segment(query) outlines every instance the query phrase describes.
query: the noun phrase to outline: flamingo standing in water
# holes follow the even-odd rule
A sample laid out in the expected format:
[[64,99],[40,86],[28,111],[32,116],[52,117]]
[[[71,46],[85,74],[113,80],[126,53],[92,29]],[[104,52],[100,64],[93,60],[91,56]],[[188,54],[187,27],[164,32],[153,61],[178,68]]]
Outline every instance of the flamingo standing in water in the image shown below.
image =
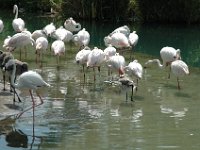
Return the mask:
[[[153,63],[157,63],[159,67],[159,68],[164,69],[172,63],[170,62],[172,62],[181,58],[180,53],[180,49],[177,49],[177,50],[172,47],[170,47],[166,46],[168,47],[163,47],[160,52],[160,55],[163,62],[163,64],[161,64],[160,60],[156,59],[152,60],[148,60],[145,64],[146,65]],[[169,79],[170,77],[170,71],[168,77]]]
[[181,76],[188,75],[189,74],[189,70],[187,65],[184,61],[180,60],[176,60],[172,62],[171,65],[171,70],[173,74],[177,77],[177,86],[180,91],[180,86],[179,79]]
[[78,32],[78,33],[73,36],[73,39],[72,39],[76,46],[80,47],[79,50],[85,47],[86,45],[87,47],[90,41],[90,35],[88,31],[87,32],[85,28],[83,28],[83,29]]
[[52,51],[54,51],[54,55],[58,56],[57,57],[57,66],[58,66],[60,62],[59,57],[60,59],[60,56],[65,54],[65,45],[63,41],[61,40],[57,40],[53,42],[51,46]]
[[[21,89],[28,89],[32,100],[33,105],[29,108],[28,108],[20,113],[18,116],[18,118],[25,112],[31,109],[33,109],[33,116],[34,116],[34,111],[35,107],[40,105],[43,104],[43,101],[40,95],[37,91],[38,88],[41,87],[45,86],[50,87],[50,85],[46,82],[43,79],[40,74],[31,70],[28,71],[21,74],[18,78],[17,82],[15,84],[14,78],[15,80],[16,65],[14,60],[10,60],[10,62],[8,62],[13,64],[13,69],[11,75],[11,84],[14,88]],[[40,100],[40,103],[36,105],[33,97],[32,90],[35,91]],[[34,117],[33,117],[33,121],[34,121]]]
[[18,17],[18,6],[16,5],[14,5],[13,9],[13,13],[15,13],[15,17],[13,21],[12,22],[13,30],[14,28],[15,32],[23,32],[21,31],[25,30],[25,23],[23,19],[19,18]]
[[128,39],[123,33],[117,32],[115,33],[110,36],[110,35],[105,37],[104,40],[106,46],[111,45],[117,48],[118,49],[130,48],[130,45]]
[[43,29],[43,30],[46,35],[51,37],[53,32],[55,32],[56,28],[53,22],[51,22],[51,23],[46,25]]
[[34,30],[36,31],[32,32],[31,36],[36,42],[37,38],[42,37],[47,38],[47,36],[43,30]]
[[42,66],[41,56],[42,57],[44,52],[45,52],[48,47],[48,40],[44,37],[39,37],[38,39],[37,37],[36,44],[36,64],[38,61],[38,54],[39,56],[39,63],[40,61]]
[[60,26],[59,28],[55,30],[52,34],[52,36],[58,40],[62,40],[64,42],[69,42],[71,39],[72,41],[73,33],[69,31],[64,28],[62,27],[64,26]]
[[88,60],[88,55],[90,54],[91,50],[89,47],[85,47],[85,48],[81,50],[76,54],[75,59],[76,63],[82,65],[83,67],[83,73],[84,71],[84,67],[86,64]]
[[142,65],[137,61],[139,60],[135,60],[131,62],[128,64],[129,65],[124,67],[125,72],[129,74],[131,76],[135,76],[137,80],[137,84],[138,84],[138,80],[141,79],[142,79],[143,73],[143,69]]
[[4,46],[8,51],[12,51],[16,49],[16,48],[20,48],[20,60],[21,58],[21,48],[27,46],[28,44],[32,44],[33,47],[35,45],[35,41],[31,38],[31,33],[30,35],[28,31],[22,31],[21,33],[17,33],[11,37],[8,38],[6,42],[4,40]]
[[[16,77],[27,71],[28,71],[28,64],[25,62],[23,62],[19,60],[15,59],[14,62],[16,66],[15,77],[14,81],[15,79],[16,81]],[[6,62],[3,62],[2,64],[4,72],[5,71],[9,78],[9,82],[11,83],[11,75],[13,70],[13,56],[11,59],[10,57],[7,61],[6,59],[6,57],[4,61]],[[11,93],[13,88],[14,91],[14,96],[13,101],[15,104],[15,94],[17,95],[19,102],[21,102],[20,98],[14,87],[12,87],[12,84],[10,84],[10,91]]]
[[0,19],[0,33],[3,31],[4,27],[3,21]]
[[107,61],[108,62],[106,62],[109,69],[113,70],[117,70],[119,74],[120,77],[123,77],[124,75],[124,69],[123,69],[125,66],[125,62],[126,64],[125,59],[122,55],[121,55],[118,53],[114,54],[116,55],[110,57]]
[[98,67],[98,71],[100,72],[100,67],[103,62],[105,62],[105,55],[103,51],[103,50],[100,49],[96,47],[94,47],[94,49],[89,53],[87,63],[87,68],[89,67],[93,68],[94,76],[94,80],[96,80],[95,71],[95,67]]

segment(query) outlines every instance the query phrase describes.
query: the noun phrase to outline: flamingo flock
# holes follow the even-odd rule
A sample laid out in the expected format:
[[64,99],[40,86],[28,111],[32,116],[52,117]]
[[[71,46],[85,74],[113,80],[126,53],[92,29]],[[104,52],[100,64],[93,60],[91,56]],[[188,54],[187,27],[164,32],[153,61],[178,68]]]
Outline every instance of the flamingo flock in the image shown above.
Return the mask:
[[[42,55],[45,55],[49,46],[52,53],[56,58],[58,67],[60,64],[60,58],[67,53],[66,44],[73,43],[77,48],[77,52],[75,56],[75,62],[83,67],[84,77],[86,72],[85,67],[89,68],[93,68],[95,82],[97,80],[95,70],[97,68],[100,75],[100,68],[106,66],[108,70],[108,75],[112,77],[116,74],[120,83],[127,86],[132,86],[132,89],[138,89],[133,87],[138,87],[139,82],[137,82],[143,78],[143,67],[137,59],[132,60],[128,64],[121,52],[127,49],[133,51],[138,42],[139,37],[135,31],[131,31],[127,25],[122,26],[115,29],[102,39],[105,45],[105,48],[100,48],[96,46],[92,48],[89,47],[90,41],[90,33],[84,27],[82,28],[81,24],[76,22],[72,17],[68,18],[64,23],[57,28],[53,22],[51,22],[42,28],[34,31],[32,33],[25,28],[25,22],[20,18],[18,18],[18,9],[17,5],[14,5],[13,12],[15,13],[15,17],[12,23],[13,29],[16,33],[13,35],[9,35],[5,38],[3,47],[5,51],[0,53],[0,59],[1,67],[3,72],[8,71],[10,79],[11,86],[16,94],[15,88],[19,89],[24,88],[28,89],[32,100],[33,105],[22,112],[18,115],[20,116],[28,110],[33,109],[34,114],[34,107],[41,105],[43,102],[42,98],[38,92],[37,89],[43,86],[50,87],[50,84],[44,81],[41,75],[32,70],[28,70],[28,65],[24,62],[20,63],[27,65],[27,69],[17,74],[17,63],[22,59],[20,54],[20,60],[15,60],[14,57],[16,49],[20,49],[20,53],[21,55],[21,50],[30,45],[35,49],[36,57],[36,63],[42,62]],[[171,71],[177,78],[177,85],[178,89],[181,89],[179,79],[182,76],[190,74],[187,64],[181,59],[180,51],[181,50],[166,46],[161,49],[160,54],[163,63],[161,63],[159,59],[148,60],[144,65],[145,67],[153,63],[157,63],[160,68],[163,69],[170,68],[169,77]],[[42,103],[36,105],[33,97],[32,90],[34,90]],[[4,25],[2,20],[0,20],[0,34],[4,29]],[[49,41],[49,39],[54,41]]]

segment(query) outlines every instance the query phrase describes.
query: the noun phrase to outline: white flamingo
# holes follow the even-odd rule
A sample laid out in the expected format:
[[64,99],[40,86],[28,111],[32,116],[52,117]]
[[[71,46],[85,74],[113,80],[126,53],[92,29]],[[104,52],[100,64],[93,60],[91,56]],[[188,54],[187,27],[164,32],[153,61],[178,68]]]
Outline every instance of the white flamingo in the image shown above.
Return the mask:
[[0,19],[0,33],[3,31],[4,27],[3,21]]
[[177,78],[178,89],[180,90],[179,76],[180,77],[186,75],[190,74],[189,73],[189,70],[187,64],[181,60],[176,60],[172,62],[171,65],[171,70],[172,72]]
[[57,58],[57,65],[59,65],[60,61],[59,63],[60,59],[59,61],[60,56],[65,54],[65,46],[64,42],[60,40],[57,40],[53,42],[51,46],[51,48],[54,53],[55,56],[56,54]]
[[16,5],[14,5],[13,9],[13,13],[15,13],[15,17],[13,21],[12,22],[13,30],[14,28],[15,32],[22,32],[25,28],[25,23],[23,19],[19,18],[18,17],[18,6]]
[[59,28],[55,30],[52,34],[52,36],[58,40],[62,40],[64,42],[68,42],[72,40],[73,34],[73,33],[69,31],[64,28],[62,27],[64,26],[60,26]]
[[71,16],[70,18],[66,19],[66,21],[64,23],[64,27],[68,30],[72,32],[76,32],[80,30],[81,28],[81,24],[76,22]]
[[107,62],[106,62],[109,69],[112,70],[117,70],[119,74],[120,77],[124,76],[124,69],[123,69],[125,66],[125,62],[126,64],[125,60],[124,56],[123,56],[118,53],[114,54],[116,55],[110,57],[108,61],[107,59]]
[[141,79],[142,79],[143,73],[143,69],[142,65],[137,61],[139,60],[135,60],[131,62],[127,65],[129,66],[125,66],[124,69],[127,74],[131,76],[135,76],[137,80],[137,84],[138,84],[138,80]]
[[85,28],[83,28],[83,29],[78,32],[78,33],[73,36],[73,39],[72,39],[76,46],[80,47],[80,49],[84,48],[86,45],[87,47],[90,41],[90,35],[88,31],[87,32]]
[[33,46],[35,46],[35,41],[31,38],[31,34],[26,32],[27,31],[22,31],[21,33],[17,33],[11,37],[7,39],[6,43],[4,43],[4,47],[9,51],[11,51],[11,52],[17,48],[19,48],[20,50],[20,58],[21,60],[21,48],[26,46],[30,44]]
[[6,36],[8,37],[4,39],[4,41],[3,48],[6,49],[7,49],[9,41],[10,41],[11,37],[12,36]]
[[[33,117],[34,115],[34,109],[35,107],[40,105],[43,104],[43,101],[41,97],[37,91],[38,88],[41,87],[45,86],[50,87],[50,85],[46,82],[43,79],[40,74],[37,73],[31,70],[23,73],[18,77],[17,83],[14,82],[16,69],[16,65],[14,60],[10,63],[13,63],[13,70],[11,76],[11,84],[14,88],[21,89],[28,89],[33,103],[31,107],[26,109],[27,110],[22,111],[18,116],[18,118],[25,112],[31,109],[33,109]],[[32,90],[34,90],[39,98],[40,99],[40,103],[36,105],[32,94]]]
[[84,67],[86,64],[88,60],[88,55],[90,54],[91,50],[89,47],[85,47],[85,48],[81,50],[76,54],[75,59],[76,63],[82,65],[83,66],[83,70],[84,72]]
[[139,37],[136,33],[136,31],[133,31],[133,32],[129,34],[128,38],[129,42],[132,47],[135,47],[138,42],[139,38]]
[[100,66],[101,66],[104,61],[105,63],[105,55],[103,51],[103,50],[100,49],[96,47],[94,47],[94,49],[89,53],[87,63],[87,67],[89,67],[93,68],[94,74],[94,80],[96,80],[95,71],[95,67],[98,67],[98,71],[100,72]]
[[[163,64],[161,64],[160,60],[156,59],[152,60],[148,60],[145,64],[146,65],[156,62],[158,64],[159,68],[164,69],[171,64],[171,62],[175,61],[176,60],[181,58],[180,54],[180,50],[178,48],[177,50],[172,47],[170,47],[166,46],[168,47],[163,47],[160,52],[160,55],[163,62]],[[169,79],[170,77],[170,71],[168,77]]]
[[104,42],[106,46],[111,45],[119,49],[128,48],[130,48],[130,45],[128,39],[123,33],[117,32],[115,33],[110,36],[111,35],[104,37]]
[[130,30],[128,26],[126,25],[119,27],[114,30],[110,35],[114,35],[113,34],[118,32],[122,33],[126,36],[128,37],[130,33]]
[[42,37],[47,38],[47,37],[44,31],[42,30],[35,30],[31,35],[32,38],[36,41],[37,38]]
[[53,32],[55,32],[56,28],[53,22],[51,22],[51,23],[46,25],[43,29],[44,33],[48,36],[51,37]]
[[117,51],[116,52],[116,48],[111,45],[110,45],[104,49],[104,53],[105,53],[106,60],[108,60],[110,57],[115,55]]
[[39,56],[39,60],[42,64],[41,59],[41,58],[44,52],[47,50],[48,46],[48,40],[44,37],[39,37],[38,39],[37,37],[36,44],[36,62],[38,62],[38,54]]

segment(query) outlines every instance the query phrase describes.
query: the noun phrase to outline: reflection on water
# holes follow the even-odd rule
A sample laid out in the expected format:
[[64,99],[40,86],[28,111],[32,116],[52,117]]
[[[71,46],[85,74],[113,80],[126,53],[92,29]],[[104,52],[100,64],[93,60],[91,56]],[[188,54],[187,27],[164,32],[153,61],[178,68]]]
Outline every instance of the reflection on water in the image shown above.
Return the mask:
[[[28,56],[24,61],[28,62],[31,69],[34,69],[40,73],[49,84],[53,87],[49,89],[41,89],[40,92],[44,100],[44,104],[35,109],[35,120],[34,125],[32,119],[32,111],[26,112],[20,119],[16,120],[8,121],[8,123],[0,123],[1,136],[0,143],[2,150],[11,149],[12,142],[16,142],[14,147],[27,147],[27,149],[45,149],[49,150],[64,149],[71,149],[75,150],[86,149],[184,149],[199,149],[199,126],[200,122],[199,117],[199,85],[199,68],[192,68],[199,65],[199,35],[197,28],[189,27],[165,26],[150,25],[148,26],[136,26],[131,24],[130,27],[137,30],[140,38],[137,46],[135,50],[134,56],[142,64],[151,58],[159,58],[159,51],[164,46],[173,46],[181,49],[182,58],[189,64],[191,75],[182,78],[181,83],[182,89],[178,92],[177,87],[176,78],[172,75],[171,79],[167,79],[167,71],[159,69],[153,66],[144,71],[144,78],[139,81],[138,91],[133,94],[134,103],[130,99],[126,100],[126,90],[117,86],[108,85],[103,82],[108,80],[107,72],[107,68],[103,66],[100,73],[96,72],[96,81],[93,80],[93,70],[89,69],[85,71],[85,77],[81,67],[74,63],[74,59],[77,49],[73,44],[67,46],[66,56],[61,58],[61,64],[59,68],[55,66],[56,60],[48,50],[44,56],[43,65],[40,69],[35,63],[35,57],[30,57],[35,54],[32,48],[29,49]],[[91,47],[96,46],[104,48],[103,41],[103,37],[123,23],[113,25],[108,23],[82,22],[83,26],[91,33]],[[44,26],[52,20],[46,19],[38,19],[36,16],[34,24],[33,20],[27,19],[27,28],[33,31]],[[25,91],[19,95],[24,98],[20,108],[26,108],[32,104],[27,92]],[[5,37],[13,32],[9,24],[4,32],[0,36],[0,44],[2,44]],[[125,56],[128,63],[130,58],[128,53]],[[12,18],[8,18],[4,21],[11,22]],[[24,140],[13,140],[17,137]],[[18,58],[18,51],[14,54]],[[129,98],[131,90],[128,89]],[[61,24],[61,21],[56,24]],[[7,139],[10,144],[5,140]]]

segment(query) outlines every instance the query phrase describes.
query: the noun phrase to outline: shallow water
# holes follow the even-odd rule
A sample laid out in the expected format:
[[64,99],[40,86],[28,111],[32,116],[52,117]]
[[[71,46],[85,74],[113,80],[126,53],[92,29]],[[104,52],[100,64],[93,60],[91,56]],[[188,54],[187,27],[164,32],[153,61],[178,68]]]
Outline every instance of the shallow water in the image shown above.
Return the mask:
[[[67,48],[66,55],[61,58],[61,63],[59,69],[56,65],[56,59],[48,50],[43,59],[43,67],[35,63],[35,57],[33,48],[29,47],[27,57],[22,55],[22,60],[28,62],[30,68],[38,71],[48,83],[52,84],[52,88],[44,88],[39,91],[44,99],[44,104],[35,108],[35,120],[34,125],[32,119],[32,111],[26,112],[19,119],[15,120],[12,118],[1,121],[0,126],[0,147],[5,150],[16,149],[39,149],[53,150],[70,149],[76,150],[83,149],[154,149],[199,149],[199,126],[200,122],[199,115],[200,96],[199,91],[200,86],[199,75],[200,71],[198,67],[199,63],[199,32],[197,27],[160,26],[156,25],[137,26],[133,24],[129,24],[132,30],[136,29],[140,37],[138,45],[135,49],[134,58],[138,59],[141,64],[152,58],[159,58],[159,51],[164,46],[173,46],[181,49],[182,59],[188,63],[191,75],[181,78],[181,90],[177,89],[176,79],[172,74],[170,79],[167,79],[168,74],[167,70],[159,70],[157,66],[152,66],[145,69],[143,79],[139,81],[138,91],[133,96],[134,102],[130,101],[131,91],[117,86],[112,86],[103,82],[109,79],[107,73],[107,68],[103,65],[99,74],[96,70],[96,81],[94,81],[93,69],[90,69],[85,72],[85,78],[81,67],[74,63],[74,59],[77,49],[73,44],[66,44]],[[103,41],[103,37],[121,24],[103,24],[92,22],[82,22],[81,24],[90,31],[92,40],[90,46],[96,46],[104,48]],[[32,19],[25,15],[23,17],[27,19],[27,28],[32,31],[43,27],[54,19],[36,17]],[[32,105],[30,97],[27,91],[22,91],[20,95],[23,99],[23,103],[16,104],[23,108],[26,108]],[[0,44],[2,44],[5,37],[13,32],[8,22],[11,21],[13,16],[11,16],[4,20],[8,21],[4,31],[0,36]],[[128,64],[131,53],[124,53]],[[55,20],[57,26],[61,25],[63,21]],[[16,58],[20,58],[17,50],[14,54]],[[12,134],[22,140],[17,141]],[[128,100],[126,97],[126,90],[128,93]],[[36,102],[38,99],[35,94]]]

